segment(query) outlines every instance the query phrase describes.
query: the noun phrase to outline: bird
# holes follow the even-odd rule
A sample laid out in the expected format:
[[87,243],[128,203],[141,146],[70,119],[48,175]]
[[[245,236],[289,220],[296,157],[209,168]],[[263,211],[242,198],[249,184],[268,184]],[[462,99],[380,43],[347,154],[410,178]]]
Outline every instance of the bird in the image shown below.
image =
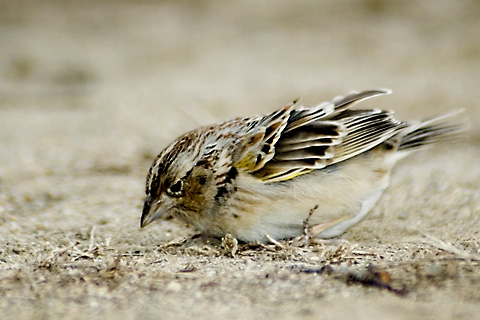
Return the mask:
[[307,231],[310,236],[322,239],[337,237],[364,218],[372,209],[388,186],[392,169],[399,160],[419,149],[441,141],[457,141],[463,129],[463,124],[451,120],[455,112],[420,121],[403,122],[394,118],[392,111],[373,108],[357,109],[351,108],[366,99],[391,93],[389,89],[372,89],[354,92],[311,107],[301,106],[297,100],[267,115],[239,118],[202,127],[182,135],[157,155],[148,171],[145,190],[146,195],[140,221],[142,228],[162,217],[172,216],[194,227],[205,235],[220,238],[228,234],[244,243],[263,243],[297,237]]

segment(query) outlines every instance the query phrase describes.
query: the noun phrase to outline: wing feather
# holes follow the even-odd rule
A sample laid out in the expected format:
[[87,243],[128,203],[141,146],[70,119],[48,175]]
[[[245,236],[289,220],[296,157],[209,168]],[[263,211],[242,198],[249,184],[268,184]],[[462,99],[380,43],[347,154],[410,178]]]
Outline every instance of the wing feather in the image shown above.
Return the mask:
[[290,114],[292,110],[293,104],[291,104],[260,119],[253,120],[248,125],[250,129],[245,138],[247,142],[243,145],[242,151],[235,162],[237,168],[252,172],[261,168],[275,156],[275,145],[280,138],[282,132],[287,125]]
[[331,113],[331,117],[335,116],[344,111],[352,107],[362,101],[373,97],[383,95],[390,94],[392,91],[388,89],[372,89],[370,90],[366,90],[359,92],[353,91],[344,97],[340,96],[334,98],[332,102],[335,107],[335,112]]
[[376,109],[366,110],[350,110],[352,106],[361,101],[371,97],[391,93],[384,89],[353,92],[344,97],[337,97],[331,102],[322,103],[312,108],[298,107],[294,108],[294,103],[260,119],[250,127],[251,143],[244,146],[243,156],[240,163],[246,159],[247,165],[240,166],[264,182],[271,182],[284,181],[317,169],[346,160],[370,149],[387,140],[406,127],[407,125],[394,119],[391,112]]

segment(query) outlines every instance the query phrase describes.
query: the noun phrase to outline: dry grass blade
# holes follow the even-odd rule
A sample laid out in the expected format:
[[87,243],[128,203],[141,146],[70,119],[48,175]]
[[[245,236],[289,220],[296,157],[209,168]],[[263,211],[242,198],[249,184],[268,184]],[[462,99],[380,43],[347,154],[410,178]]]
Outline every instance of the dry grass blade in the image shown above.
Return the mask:
[[419,240],[424,243],[432,246],[455,255],[457,259],[480,261],[480,255],[468,252],[460,249],[456,247],[452,244],[438,238],[434,237],[430,235],[423,235]]

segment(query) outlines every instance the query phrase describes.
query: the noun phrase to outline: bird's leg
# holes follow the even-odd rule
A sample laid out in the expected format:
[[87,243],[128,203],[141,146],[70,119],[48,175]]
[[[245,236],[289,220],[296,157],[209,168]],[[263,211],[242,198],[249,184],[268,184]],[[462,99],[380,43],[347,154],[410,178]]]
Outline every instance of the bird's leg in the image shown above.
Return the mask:
[[309,212],[308,217],[304,220],[303,225],[304,229],[303,230],[303,235],[297,237],[293,239],[293,243],[296,243],[297,245],[308,246],[310,243],[310,239],[315,238],[322,232],[337,224],[347,220],[351,218],[351,215],[346,215],[340,218],[326,222],[321,223],[310,226],[310,219],[315,211],[319,207],[316,204]]
[[318,207],[318,205],[315,205],[309,212],[308,217],[304,220],[303,224],[304,230],[303,228],[304,236],[304,246],[308,246],[310,241],[310,236],[311,234],[309,230],[310,230],[310,228],[309,221],[314,212]]
[[315,205],[309,212],[308,216],[307,217],[303,222],[303,234],[293,239],[292,243],[296,246],[301,246],[308,247],[310,243],[310,237],[311,233],[309,232],[310,228],[309,221],[314,212],[318,207],[318,205]]

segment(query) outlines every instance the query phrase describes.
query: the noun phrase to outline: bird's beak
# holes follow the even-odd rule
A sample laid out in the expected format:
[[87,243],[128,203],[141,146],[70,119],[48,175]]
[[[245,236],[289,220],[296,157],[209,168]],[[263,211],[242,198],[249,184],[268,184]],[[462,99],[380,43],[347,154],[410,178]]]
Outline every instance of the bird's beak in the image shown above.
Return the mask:
[[166,212],[165,208],[162,205],[162,201],[159,201],[154,199],[149,195],[148,195],[145,200],[141,218],[140,223],[141,228],[143,228],[157,219],[162,217]]

